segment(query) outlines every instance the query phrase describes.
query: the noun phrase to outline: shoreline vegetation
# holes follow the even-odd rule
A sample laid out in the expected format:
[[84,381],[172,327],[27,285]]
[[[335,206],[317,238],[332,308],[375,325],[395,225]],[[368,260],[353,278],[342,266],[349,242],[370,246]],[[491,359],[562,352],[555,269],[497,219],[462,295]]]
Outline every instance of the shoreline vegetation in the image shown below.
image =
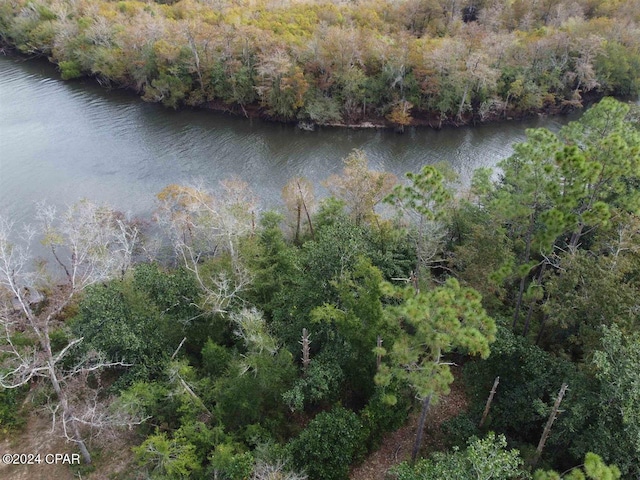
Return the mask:
[[157,2],[88,0],[17,0],[0,4],[0,45],[26,55],[45,57],[57,65],[63,80],[92,76],[101,86],[131,89],[147,101],[158,102],[173,108],[189,106],[290,123],[309,130],[319,126],[403,129],[408,126],[427,126],[436,128],[568,112],[604,96],[637,96],[640,92],[640,7],[631,1],[577,0],[544,0],[539,2],[484,0],[457,2],[450,0],[362,0],[351,3],[325,0],[282,2],[271,0],[191,0]]

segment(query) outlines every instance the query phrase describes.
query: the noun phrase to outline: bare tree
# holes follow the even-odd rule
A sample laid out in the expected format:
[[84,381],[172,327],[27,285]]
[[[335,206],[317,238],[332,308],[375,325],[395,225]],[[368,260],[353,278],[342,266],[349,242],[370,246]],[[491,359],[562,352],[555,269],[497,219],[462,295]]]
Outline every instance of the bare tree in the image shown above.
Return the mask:
[[304,222],[303,215],[306,220],[310,235],[314,236],[313,225],[311,219],[311,215],[315,210],[316,206],[313,185],[308,179],[301,177],[295,177],[288,181],[282,190],[282,197],[290,216],[289,221],[290,225],[295,225],[295,231],[294,238],[297,243],[300,238],[301,229]]
[[[91,457],[86,445],[84,431],[114,423],[131,425],[139,422],[134,416],[108,413],[104,405],[97,401],[97,397],[83,394],[87,375],[95,375],[106,367],[127,366],[123,361],[108,361],[98,352],[81,353],[78,348],[84,338],[71,338],[64,347],[55,350],[51,338],[52,332],[64,327],[63,313],[87,287],[114,277],[129,267],[139,231],[119,218],[112,209],[83,201],[67,209],[66,213],[58,217],[54,207],[38,205],[38,227],[26,227],[18,235],[17,243],[11,242],[15,231],[13,223],[0,217],[0,327],[3,332],[2,350],[3,354],[0,387],[11,389],[32,383],[41,379],[54,390],[50,405],[54,426],[60,425],[67,439],[76,443],[86,463],[91,463]],[[50,271],[46,263],[40,263],[35,270],[30,268],[32,263],[31,242],[39,234],[43,236],[42,243],[49,248],[59,271]],[[29,341],[15,342],[18,333],[26,337]]]
[[269,463],[262,461],[258,461],[255,466],[250,480],[307,480],[307,475],[293,472],[287,470],[283,462],[279,461],[273,463]]
[[[158,196],[161,204],[156,216],[158,221],[168,233],[177,257],[187,270],[193,273],[203,294],[201,308],[210,313],[227,313],[230,306],[251,281],[250,273],[242,264],[238,251],[240,239],[255,230],[257,203],[246,183],[236,180],[227,180],[220,183],[221,191],[215,193],[200,185],[187,186],[171,185],[165,188]],[[203,262],[206,258],[215,256],[225,251],[230,255],[231,267],[229,271],[209,272],[203,268]]]
[[396,175],[386,172],[380,172],[369,169],[366,154],[361,150],[354,150],[344,160],[344,169],[340,175],[332,175],[325,183],[330,192],[337,198],[344,200],[354,220],[359,224],[374,217],[374,209],[392,190],[397,181]]

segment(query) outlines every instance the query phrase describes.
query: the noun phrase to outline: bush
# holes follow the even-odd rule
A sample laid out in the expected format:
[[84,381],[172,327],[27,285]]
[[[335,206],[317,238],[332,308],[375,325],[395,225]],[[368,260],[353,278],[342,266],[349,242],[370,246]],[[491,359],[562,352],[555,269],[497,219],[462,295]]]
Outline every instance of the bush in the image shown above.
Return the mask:
[[25,416],[21,410],[20,405],[23,395],[28,389],[27,387],[22,387],[18,389],[4,389],[0,390],[0,433],[5,433],[10,430],[18,428],[25,423]]
[[397,429],[406,421],[411,404],[411,397],[407,394],[411,391],[407,389],[403,392],[399,389],[395,389],[394,394],[398,402],[392,407],[385,401],[385,397],[388,393],[378,388],[365,407],[360,413],[360,418],[368,433],[367,446],[370,451],[380,445],[383,435],[387,432],[393,431]]
[[480,431],[478,427],[478,421],[473,421],[476,419],[466,411],[444,422],[441,427],[447,442],[451,446],[456,446],[461,447],[465,445],[472,436],[479,436]]
[[224,480],[243,480],[247,479],[253,470],[254,460],[252,454],[248,452],[238,453],[236,446],[228,443],[224,443],[216,447],[210,458],[211,464],[209,472],[212,476],[208,478],[214,478]]
[[296,468],[300,470],[304,469],[309,476],[309,480],[342,480],[348,478],[349,466],[364,453],[363,445],[366,436],[366,432],[360,420],[356,414],[341,407],[336,407],[330,411],[321,413],[314,418],[300,435],[289,443],[288,447]]
[[62,61],[59,64],[60,73],[63,80],[68,80],[78,78],[82,76],[81,66],[78,61],[72,60]]
[[215,343],[209,338],[206,343],[201,352],[202,358],[202,366],[204,371],[213,378],[216,378],[222,375],[226,370],[231,359],[231,354],[223,347]]
[[168,341],[169,327],[161,312],[150,301],[149,297],[134,284],[127,281],[112,281],[111,283],[90,288],[80,304],[79,313],[72,323],[72,330],[75,335],[85,339],[81,347],[87,350],[94,350],[104,353],[109,361],[124,361],[133,365],[123,374],[116,387],[125,387],[137,381],[146,381],[157,377],[165,366],[172,348]]

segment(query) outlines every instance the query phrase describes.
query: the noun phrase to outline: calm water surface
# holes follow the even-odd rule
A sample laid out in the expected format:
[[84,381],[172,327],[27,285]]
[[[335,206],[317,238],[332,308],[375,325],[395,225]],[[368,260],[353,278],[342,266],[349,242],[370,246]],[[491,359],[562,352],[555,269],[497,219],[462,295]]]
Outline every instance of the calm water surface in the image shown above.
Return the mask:
[[146,104],[130,93],[118,90],[105,90],[91,82],[64,82],[49,63],[0,56],[0,213],[28,223],[39,200],[63,206],[84,198],[108,203],[119,209],[146,216],[154,207],[155,195],[168,184],[201,180],[213,186],[223,179],[235,176],[249,183],[265,207],[278,206],[281,189],[288,179],[297,175],[308,177],[318,185],[331,174],[340,171],[342,158],[355,148],[364,149],[373,167],[401,175],[407,171],[417,171],[426,163],[447,162],[459,173],[463,182],[468,182],[472,171],[479,166],[491,166],[512,153],[512,143],[523,140],[525,128],[543,126],[557,130],[567,119],[543,119],[484,126],[441,130],[413,129],[403,135],[385,131],[324,128],[314,132],[301,131],[292,126],[245,119],[212,112],[191,110],[174,111],[155,104]]

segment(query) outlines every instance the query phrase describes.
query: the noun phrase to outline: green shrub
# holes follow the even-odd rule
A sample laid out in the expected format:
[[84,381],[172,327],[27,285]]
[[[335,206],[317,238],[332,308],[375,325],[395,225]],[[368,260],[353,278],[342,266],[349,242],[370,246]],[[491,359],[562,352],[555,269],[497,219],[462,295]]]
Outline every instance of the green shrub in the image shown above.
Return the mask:
[[363,448],[366,433],[365,429],[357,415],[353,412],[338,406],[331,411],[321,413],[314,418],[300,435],[289,443],[289,451],[297,470],[305,470],[311,480],[342,480],[348,478],[349,466],[364,453]]
[[235,445],[227,443],[217,446],[210,457],[211,465],[210,469],[211,477],[222,480],[243,480],[248,479],[253,469],[254,461],[252,454],[248,452],[238,453]]
[[461,447],[467,444],[469,438],[480,435],[480,431],[478,427],[478,422],[475,417],[467,412],[464,412],[444,422],[441,427],[443,432],[445,435],[447,443],[452,446],[457,446]]
[[407,394],[411,391],[407,389],[403,392],[398,388],[395,389],[394,394],[397,400],[396,404],[392,407],[385,401],[385,396],[389,393],[378,388],[365,407],[359,414],[361,420],[368,434],[367,447],[371,450],[380,445],[383,435],[387,432],[394,431],[406,421],[411,403],[411,397]]
[[18,389],[0,389],[0,433],[5,433],[8,431],[18,428],[25,423],[25,419],[21,407],[21,402],[27,390],[27,387],[22,387]]
[[209,338],[206,343],[201,352],[202,358],[202,366],[204,371],[213,378],[217,378],[225,372],[231,359],[231,354],[223,347],[217,344]]
[[67,60],[59,62],[59,67],[62,79],[67,80],[78,78],[82,76],[82,72],[80,63],[74,60]]

